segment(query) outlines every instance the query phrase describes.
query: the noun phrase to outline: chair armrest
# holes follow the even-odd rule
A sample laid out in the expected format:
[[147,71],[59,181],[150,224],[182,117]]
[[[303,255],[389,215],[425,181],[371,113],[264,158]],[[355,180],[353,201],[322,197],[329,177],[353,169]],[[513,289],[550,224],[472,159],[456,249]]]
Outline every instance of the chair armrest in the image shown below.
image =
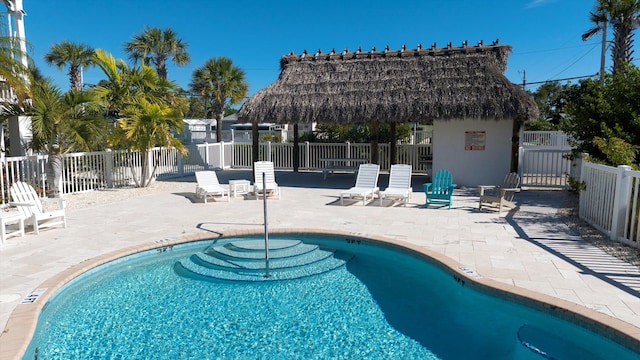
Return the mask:
[[431,188],[433,184],[431,183],[424,183],[423,185],[425,193],[426,191],[427,193],[430,188]]
[[35,204],[29,203],[23,203],[9,202],[9,205],[14,206],[35,206]]
[[501,191],[508,191],[519,192],[522,190],[519,188],[500,188]]
[[54,202],[58,203],[60,209],[65,209],[66,205],[66,200],[61,198],[41,198],[41,202]]
[[520,192],[520,188],[498,188],[498,192],[500,195],[500,197],[502,197],[508,192]]
[[499,187],[495,185],[481,185],[479,186],[478,186],[480,194],[480,196],[483,196],[486,190],[498,189],[497,188]]

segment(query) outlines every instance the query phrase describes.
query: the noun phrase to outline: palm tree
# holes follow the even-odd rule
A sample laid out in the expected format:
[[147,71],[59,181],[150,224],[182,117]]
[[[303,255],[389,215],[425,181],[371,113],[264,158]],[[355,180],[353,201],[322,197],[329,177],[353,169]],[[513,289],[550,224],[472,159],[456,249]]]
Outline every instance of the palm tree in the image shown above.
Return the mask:
[[143,65],[154,65],[156,69],[158,77],[163,80],[167,80],[167,69],[166,64],[168,56],[177,66],[185,66],[190,60],[190,56],[187,52],[187,48],[188,44],[177,38],[176,33],[171,29],[167,28],[163,30],[156,28],[146,27],[143,33],[135,36],[131,42],[125,43],[125,52],[129,54],[130,59],[136,64],[139,60]]
[[[0,37],[0,75],[3,79],[4,84],[13,89],[18,100],[24,100],[30,96],[30,90],[28,85],[30,81],[31,73],[28,68],[21,63],[20,59],[23,55],[18,42],[20,40],[9,37]],[[11,100],[12,102],[16,99],[1,99],[4,100]]]
[[73,89],[63,94],[48,78],[39,81],[35,81],[32,86],[33,95],[32,104],[26,111],[26,115],[31,117],[31,125],[33,137],[31,144],[33,150],[46,151],[48,155],[46,173],[51,197],[58,197],[62,172],[62,154],[73,151],[89,151],[96,150],[103,142],[106,123],[96,107],[94,98],[90,93]]
[[[612,26],[614,36],[611,54],[613,62],[613,72],[617,72],[620,69],[623,62],[631,62],[632,58],[633,32],[640,24],[640,0],[598,0],[593,10],[590,14],[590,20],[596,25],[582,35],[582,39],[586,40],[598,33],[603,33],[603,55],[605,50],[606,34],[606,29],[609,24]],[[601,72],[603,72],[603,64],[601,64]]]
[[[171,131],[181,132],[184,128],[181,112],[171,106],[175,84],[159,78],[153,68],[143,64],[139,67],[130,67],[121,59],[116,60],[113,56],[102,50],[96,50],[94,59],[96,64],[105,74],[107,78],[90,91],[101,99],[103,111],[115,119],[115,125],[111,139],[112,146],[116,148],[127,149],[130,160],[134,157],[136,151],[140,153],[142,166],[133,173],[139,173],[133,178],[137,186],[142,187],[148,186],[155,172],[155,166],[150,174],[149,150],[155,146],[163,146],[176,148],[180,153],[185,154],[186,150],[180,142],[174,138]],[[130,166],[134,169],[134,162],[130,162]]]
[[62,43],[52,45],[51,50],[43,57],[48,64],[57,66],[57,68],[61,70],[68,65],[69,70],[68,74],[69,76],[71,89],[81,90],[83,85],[82,74],[83,68],[93,65],[92,58],[93,60],[94,49],[87,45],[74,43],[67,41],[60,42]]
[[248,85],[245,79],[244,71],[233,65],[232,61],[224,56],[207,60],[203,66],[195,69],[192,75],[192,80],[190,86],[193,92],[200,94],[205,104],[205,110],[207,107],[207,103],[211,103],[211,110],[206,114],[214,114],[216,118],[216,138],[217,142],[222,142],[222,121],[227,105],[239,104],[247,96],[248,90]]
[[151,179],[155,176],[156,166],[150,172],[149,155],[149,150],[156,146],[162,146],[176,149],[182,154],[186,154],[186,149],[182,143],[172,135],[173,128],[180,133],[185,126],[181,112],[174,110],[164,103],[152,103],[142,98],[134,104],[128,106],[123,110],[121,118],[117,121],[116,125],[121,137],[128,145],[129,151],[139,151],[142,156],[140,175],[149,174],[149,176],[141,176],[139,179],[134,177],[137,186],[142,187],[148,186]]
[[4,130],[5,124],[11,118],[18,116],[24,115],[24,111],[25,101],[31,97],[31,91],[29,85],[32,75],[31,71],[22,63],[21,59],[26,57],[29,62],[27,54],[23,53],[20,47],[20,39],[16,39],[11,37],[0,37],[0,86],[9,97],[4,96],[0,98],[0,156],[4,156],[4,143],[5,135]]

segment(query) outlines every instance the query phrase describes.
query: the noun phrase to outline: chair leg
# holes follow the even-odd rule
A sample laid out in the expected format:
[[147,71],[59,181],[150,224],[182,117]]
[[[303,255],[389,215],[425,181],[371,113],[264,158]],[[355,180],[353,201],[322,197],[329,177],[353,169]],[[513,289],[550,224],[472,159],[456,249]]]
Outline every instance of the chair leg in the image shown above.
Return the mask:
[[6,237],[5,223],[4,222],[0,222],[0,244],[4,244]]

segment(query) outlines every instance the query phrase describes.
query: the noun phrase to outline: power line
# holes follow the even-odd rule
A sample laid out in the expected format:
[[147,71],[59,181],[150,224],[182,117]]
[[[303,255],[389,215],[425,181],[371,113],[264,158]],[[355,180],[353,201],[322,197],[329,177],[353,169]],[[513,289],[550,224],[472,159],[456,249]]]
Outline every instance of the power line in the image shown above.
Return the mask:
[[580,76],[567,78],[555,79],[542,81],[530,82],[526,82],[523,84],[519,84],[515,83],[513,84],[525,87],[523,86],[525,86],[548,83],[548,82],[565,81],[578,79],[589,78],[598,77],[600,73],[595,73],[597,74],[591,75]]
[[599,45],[601,43],[597,42],[599,43],[587,43],[579,45],[562,47],[560,48],[544,49],[538,50],[534,50],[522,52],[518,52],[514,51],[511,55],[511,56],[531,54],[549,52],[560,51],[574,48],[578,48],[591,46],[595,44],[595,45]]
[[570,68],[574,65],[581,60],[597,47],[597,44],[595,45],[585,53],[564,69],[555,75],[554,76],[554,77],[558,76]]

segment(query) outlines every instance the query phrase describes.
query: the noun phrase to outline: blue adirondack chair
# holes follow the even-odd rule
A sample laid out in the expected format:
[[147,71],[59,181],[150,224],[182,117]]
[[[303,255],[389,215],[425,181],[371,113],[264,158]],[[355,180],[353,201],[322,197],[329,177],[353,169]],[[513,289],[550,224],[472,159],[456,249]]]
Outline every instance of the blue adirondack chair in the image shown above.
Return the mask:
[[426,196],[426,206],[433,204],[437,204],[448,205],[449,209],[451,208],[452,198],[453,191],[457,185],[452,182],[452,175],[448,170],[442,169],[433,174],[432,183],[424,183],[423,185]]

